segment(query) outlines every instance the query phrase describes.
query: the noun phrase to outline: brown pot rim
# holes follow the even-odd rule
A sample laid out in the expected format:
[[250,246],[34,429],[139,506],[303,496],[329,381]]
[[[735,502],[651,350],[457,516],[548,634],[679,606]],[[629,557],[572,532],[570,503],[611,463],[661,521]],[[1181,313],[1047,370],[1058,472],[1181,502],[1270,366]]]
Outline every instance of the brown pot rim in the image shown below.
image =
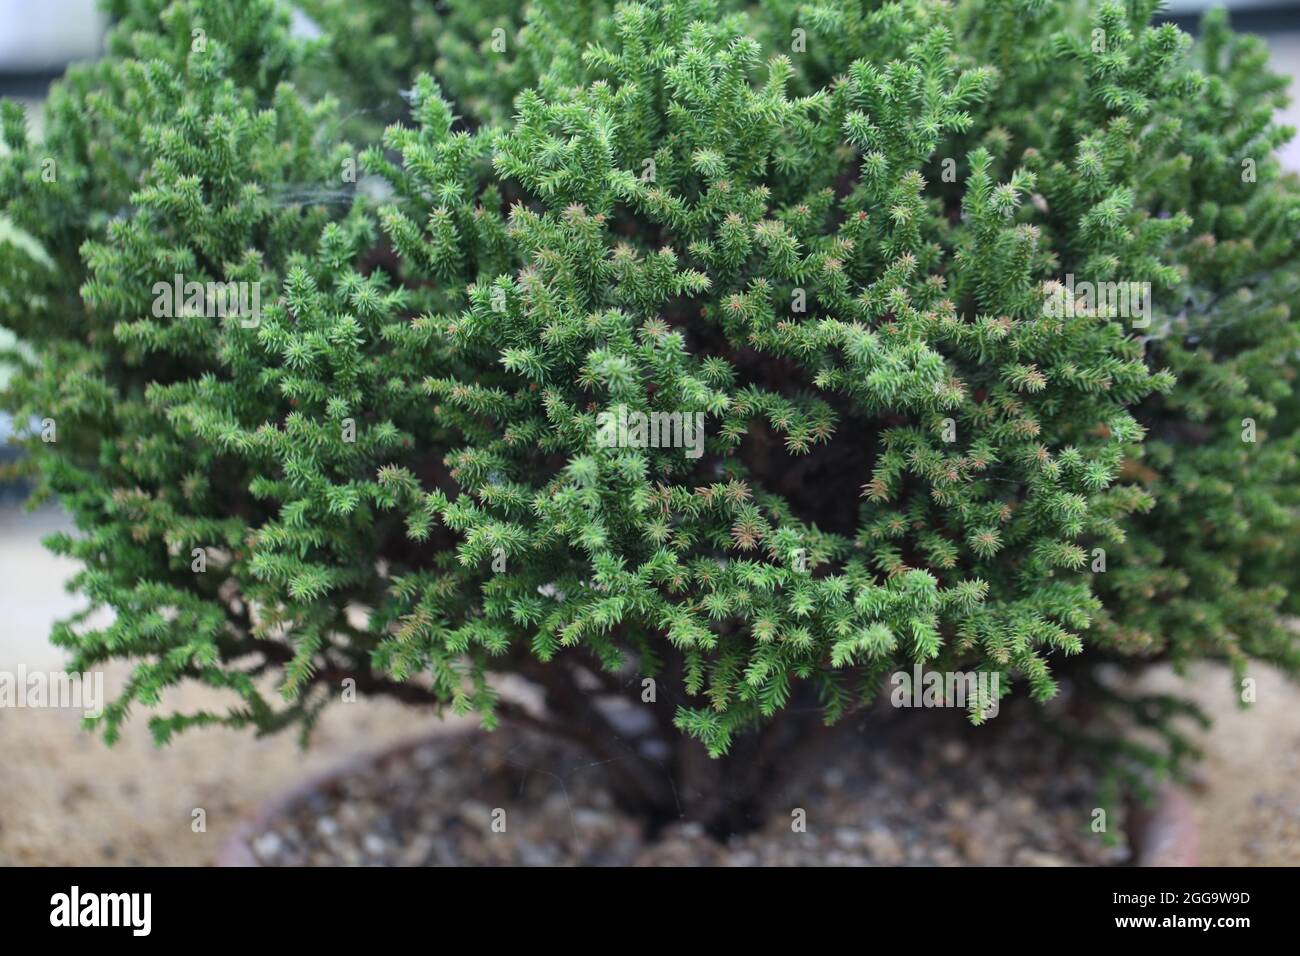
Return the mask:
[[1170,782],[1164,782],[1158,787],[1151,805],[1134,805],[1131,814],[1131,833],[1137,852],[1135,863],[1140,867],[1194,867],[1199,865],[1200,851],[1200,828],[1197,810],[1186,788]]
[[425,732],[370,751],[363,751],[341,759],[336,763],[306,775],[297,782],[255,805],[245,813],[219,846],[213,862],[216,867],[261,867],[252,849],[252,842],[261,833],[267,830],[275,819],[281,816],[296,804],[322,789],[331,782],[369,769],[390,758],[408,753],[424,746],[441,744],[451,737],[462,739],[481,734],[479,730],[467,728],[458,732]]

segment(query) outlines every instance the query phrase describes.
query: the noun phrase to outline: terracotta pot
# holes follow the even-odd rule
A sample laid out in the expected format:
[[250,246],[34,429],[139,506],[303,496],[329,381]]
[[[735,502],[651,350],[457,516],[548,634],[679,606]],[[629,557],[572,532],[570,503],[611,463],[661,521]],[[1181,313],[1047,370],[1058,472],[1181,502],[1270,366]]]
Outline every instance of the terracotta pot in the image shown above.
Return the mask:
[[1144,867],[1193,867],[1199,865],[1200,839],[1198,814],[1187,792],[1182,788],[1170,783],[1160,785],[1154,802],[1149,806],[1136,805],[1131,814],[1131,835],[1137,851],[1136,865]]

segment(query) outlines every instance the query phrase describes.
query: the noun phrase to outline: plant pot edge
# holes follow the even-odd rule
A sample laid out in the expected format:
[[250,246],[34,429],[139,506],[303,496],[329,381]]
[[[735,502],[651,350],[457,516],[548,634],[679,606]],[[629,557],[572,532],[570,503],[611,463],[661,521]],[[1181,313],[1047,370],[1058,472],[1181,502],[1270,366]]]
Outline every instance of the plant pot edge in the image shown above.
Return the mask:
[[1180,785],[1166,781],[1160,785],[1151,806],[1136,806],[1132,813],[1132,835],[1137,851],[1135,865],[1145,868],[1182,867],[1195,867],[1200,865],[1200,820],[1196,807],[1187,789]]
[[449,737],[465,738],[483,733],[476,728],[464,727],[421,732],[372,750],[364,750],[341,758],[336,762],[304,775],[301,779],[260,801],[243,813],[231,832],[222,840],[214,856],[212,865],[220,868],[261,866],[252,850],[252,843],[258,834],[268,829],[271,823],[294,805],[331,782],[365,770],[387,759],[427,745],[441,743]]
[[[220,868],[261,866],[252,850],[252,841],[290,807],[333,781],[367,769],[385,760],[426,745],[444,743],[449,737],[464,738],[481,735],[481,730],[467,727],[449,732],[421,733],[374,750],[357,753],[312,773],[256,805],[244,814],[218,848],[213,865]],[[1134,865],[1143,868],[1199,866],[1200,836],[1199,816],[1186,788],[1167,782],[1160,785],[1151,806],[1135,805],[1130,814],[1130,835],[1136,850]]]

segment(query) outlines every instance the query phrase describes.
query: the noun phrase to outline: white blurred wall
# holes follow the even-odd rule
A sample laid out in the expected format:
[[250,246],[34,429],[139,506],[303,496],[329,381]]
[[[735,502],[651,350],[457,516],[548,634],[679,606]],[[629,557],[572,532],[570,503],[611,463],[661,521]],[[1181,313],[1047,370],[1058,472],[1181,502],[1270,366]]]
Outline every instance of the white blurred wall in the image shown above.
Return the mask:
[[1213,6],[1221,5],[1233,10],[1262,9],[1266,8],[1276,10],[1300,7],[1300,0],[1167,0],[1165,9],[1167,13],[1178,15],[1201,12]]
[[57,71],[66,63],[94,57],[99,50],[105,22],[95,0],[0,0],[0,73],[35,73]]

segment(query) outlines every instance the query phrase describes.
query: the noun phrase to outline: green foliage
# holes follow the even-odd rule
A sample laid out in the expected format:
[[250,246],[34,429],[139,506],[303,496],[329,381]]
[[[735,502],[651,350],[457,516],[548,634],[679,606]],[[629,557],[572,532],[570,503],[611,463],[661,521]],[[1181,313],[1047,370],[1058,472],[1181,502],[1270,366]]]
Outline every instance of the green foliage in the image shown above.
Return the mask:
[[[1040,1],[738,4],[696,0],[570,5],[304,3],[325,34],[300,42],[273,0],[118,0],[106,59],[71,71],[50,95],[45,140],[28,142],[20,110],[6,105],[0,191],[6,216],[46,250],[0,244],[0,319],[30,350],[2,402],[19,420],[55,418],[58,443],[27,437],[43,495],[58,495],[83,532],[51,543],[85,565],[74,584],[115,618],[101,630],[68,621],[53,634],[83,668],[120,656],[137,661],[130,687],[102,718],[111,737],[133,703],[152,704],[167,685],[193,678],[234,693],[231,711],[154,718],[156,735],[217,721],[269,730],[311,721],[348,675],[364,688],[499,718],[493,672],[543,673],[575,661],[598,673],[666,677],[676,726],[719,755],[802,693],[813,693],[830,721],[879,696],[886,675],[901,668],[981,670],[1046,701],[1066,657],[1172,656],[1300,666],[1295,640],[1279,621],[1296,566],[1297,193],[1271,154],[1291,134],[1270,124],[1281,94],[1256,41],[1236,38],[1214,17],[1199,49],[1172,26],[1146,27],[1155,4],[1101,5],[1088,18]],[[1043,300],[1066,277],[1152,284],[1150,326],[1101,310],[1052,315]],[[157,315],[156,282],[260,282],[260,316]],[[602,442],[602,417],[623,411],[704,416],[702,452]],[[1259,422],[1258,441],[1241,441],[1242,418]],[[278,702],[255,678],[279,674]],[[355,158],[364,189],[339,173]],[[399,120],[360,146],[378,118]]]

